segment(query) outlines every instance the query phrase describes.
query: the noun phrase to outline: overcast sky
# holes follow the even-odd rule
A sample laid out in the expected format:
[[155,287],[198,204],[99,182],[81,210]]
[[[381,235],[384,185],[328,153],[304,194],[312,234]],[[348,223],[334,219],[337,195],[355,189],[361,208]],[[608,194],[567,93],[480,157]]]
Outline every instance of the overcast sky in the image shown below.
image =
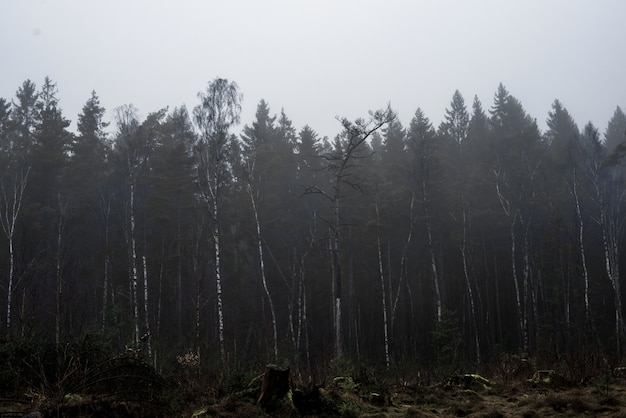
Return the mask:
[[476,93],[487,110],[501,81],[543,128],[553,100],[558,97],[581,127],[591,119],[603,132],[617,105],[626,107],[626,1],[622,0],[402,0],[71,0],[0,0],[0,96],[11,100],[24,80],[30,79],[40,87],[46,75],[58,84],[60,103],[66,117],[74,122],[94,89],[111,118],[113,109],[124,104],[134,103],[142,116],[166,106],[186,106],[191,110],[198,102],[197,93],[217,76],[237,82],[244,96],[242,124],[252,124],[258,102],[265,98],[274,114],[283,108],[298,130],[307,123],[321,135],[332,137],[341,130],[335,116],[358,117],[391,103],[405,127],[419,106],[437,127],[456,88],[462,93],[469,109]]

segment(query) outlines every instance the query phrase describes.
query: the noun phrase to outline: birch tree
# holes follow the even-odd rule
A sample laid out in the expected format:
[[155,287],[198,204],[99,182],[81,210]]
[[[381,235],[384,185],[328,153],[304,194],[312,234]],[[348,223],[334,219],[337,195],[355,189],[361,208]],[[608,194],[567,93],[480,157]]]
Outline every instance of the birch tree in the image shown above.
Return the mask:
[[224,315],[222,295],[222,277],[220,261],[221,252],[219,223],[220,219],[219,202],[222,188],[229,174],[228,160],[227,155],[232,142],[229,129],[239,123],[242,97],[235,82],[230,82],[226,79],[218,78],[210,82],[205,92],[197,93],[201,103],[194,108],[194,118],[199,134],[199,141],[197,149],[198,164],[198,175],[202,196],[208,207],[212,222],[212,233],[214,257],[213,270],[216,288],[217,308],[217,321],[220,356],[223,365],[226,360],[226,355],[224,331]]
[[256,120],[251,127],[245,126],[242,138],[244,173],[247,193],[250,199],[256,233],[256,244],[259,261],[259,269],[263,290],[269,305],[272,326],[273,356],[275,363],[278,358],[278,335],[275,304],[267,281],[263,245],[263,238],[258,206],[260,195],[261,177],[267,177],[271,168],[267,165],[259,168],[257,163],[263,160],[263,155],[275,152],[272,146],[277,137],[273,123],[275,118],[269,117],[269,108],[263,99],[257,107]]
[[5,235],[8,241],[9,263],[7,283],[6,333],[8,338],[11,334],[12,318],[12,308],[13,294],[15,275],[15,253],[14,242],[17,223],[20,213],[28,180],[30,170],[28,167],[24,172],[20,172],[12,177],[10,182],[2,182],[0,189],[2,196],[0,219],[0,224]]
[[137,221],[136,200],[137,176],[141,165],[145,162],[146,152],[141,147],[138,138],[139,121],[136,108],[130,104],[116,109],[116,119],[118,131],[116,142],[116,150],[124,167],[126,176],[128,198],[127,203],[125,236],[127,244],[129,261],[129,289],[133,322],[134,349],[139,348],[140,328],[138,290],[138,271],[136,225]]
[[[623,157],[624,145],[617,144],[616,136],[626,131],[626,119],[619,108],[611,119],[605,135],[605,143],[614,144],[611,154],[607,156],[607,148],[596,146],[592,148],[596,151],[588,158],[593,197],[597,207],[594,219],[600,229],[602,242],[604,269],[613,291],[614,301],[614,329],[617,353],[621,353],[621,337],[626,334],[626,330],[623,319],[620,276],[620,258],[624,229],[624,202],[626,198],[626,191],[624,187],[624,172],[621,163]],[[599,144],[597,133],[590,126],[588,134],[593,143]],[[614,125],[618,125],[620,129]]]

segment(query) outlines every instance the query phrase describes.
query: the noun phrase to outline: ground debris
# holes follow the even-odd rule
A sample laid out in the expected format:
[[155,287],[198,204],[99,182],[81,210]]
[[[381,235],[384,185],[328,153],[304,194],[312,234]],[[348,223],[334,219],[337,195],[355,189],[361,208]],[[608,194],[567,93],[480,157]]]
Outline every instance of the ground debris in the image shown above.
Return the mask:
[[444,388],[448,389],[455,388],[462,388],[466,390],[479,391],[487,391],[491,389],[495,386],[495,383],[477,374],[463,374],[461,375],[456,375],[450,376],[444,386]]

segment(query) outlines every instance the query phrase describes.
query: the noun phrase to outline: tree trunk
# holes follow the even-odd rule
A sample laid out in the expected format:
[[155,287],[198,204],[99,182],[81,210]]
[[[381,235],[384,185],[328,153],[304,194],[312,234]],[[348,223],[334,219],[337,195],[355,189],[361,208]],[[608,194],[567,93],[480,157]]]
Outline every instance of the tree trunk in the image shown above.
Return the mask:
[[572,192],[574,199],[576,212],[576,216],[578,223],[578,238],[581,263],[583,271],[584,291],[585,313],[585,317],[587,321],[590,321],[589,291],[589,276],[586,261],[584,241],[584,221],[582,217],[579,198],[578,199],[577,186],[578,182],[577,181],[576,170],[574,169],[573,177]]
[[130,211],[129,215],[130,225],[130,269],[131,291],[132,308],[133,312],[134,333],[135,349],[139,347],[140,330],[139,319],[138,294],[138,280],[137,257],[135,233],[136,222],[135,215],[135,202],[134,204],[135,195],[134,180],[131,173],[130,190]]
[[476,356],[477,364],[481,364],[481,357],[479,335],[478,324],[476,316],[474,297],[470,280],[467,259],[467,234],[466,213],[464,196],[463,193],[461,197],[462,205],[462,235],[460,252],[461,251],[464,276],[466,284],[470,306],[470,311],[472,323],[474,330],[474,340],[476,352]]
[[334,216],[333,235],[331,251],[332,263],[334,297],[333,316],[334,320],[335,358],[338,360],[342,355],[342,334],[341,329],[342,319],[341,315],[342,311],[341,300],[341,272],[339,258],[339,243],[340,239],[339,226],[339,186],[336,184],[336,192],[334,202]]
[[7,191],[4,184],[0,185],[1,196],[3,201],[2,212],[0,215],[0,225],[8,240],[9,254],[9,267],[7,289],[7,305],[6,328],[6,336],[9,337],[11,333],[12,305],[13,295],[15,264],[14,237],[16,224],[20,212],[23,196],[27,185],[30,168],[28,168],[25,173],[21,173],[15,176],[15,180],[11,185],[11,190]]
[[289,393],[289,368],[283,368],[273,365],[267,365],[265,369],[264,377],[259,396],[256,404],[265,409],[272,409],[276,404],[280,400]]
[[110,224],[109,224],[111,204],[111,199],[109,198],[106,202],[106,206],[104,216],[104,257],[103,285],[102,316],[101,330],[104,333],[106,326],[108,303],[109,288],[111,264],[109,249],[109,242]]
[[220,349],[220,356],[222,364],[225,364],[226,356],[224,330],[224,319],[222,293],[222,286],[220,260],[220,240],[218,220],[219,218],[218,206],[216,198],[218,193],[214,193],[213,206],[212,204],[213,214],[213,228],[212,232],[213,236],[215,257],[214,270],[216,286],[217,309],[218,319],[218,334]]
[[389,369],[390,365],[390,360],[389,343],[388,332],[387,309],[386,295],[383,265],[380,238],[380,222],[378,205],[375,203],[375,207],[377,219],[377,247],[378,255],[379,273],[381,285],[381,302],[383,314],[384,349],[385,353],[385,360],[386,368]]
[[149,316],[149,283],[147,265],[147,258],[145,254],[146,250],[146,243],[144,243],[144,254],[142,258],[142,263],[144,286],[144,321],[145,331],[141,339],[143,341],[146,343],[149,357],[150,359],[152,356],[151,341],[151,332]]
[[438,274],[437,270],[436,259],[433,244],[431,223],[429,213],[429,201],[427,192],[426,179],[422,179],[422,195],[426,227],[428,248],[430,256],[432,280],[433,282],[435,292],[437,311],[437,322],[440,323],[442,319],[442,298]]
[[[391,311],[390,328],[393,332],[398,304],[400,298],[401,290],[404,286],[404,282],[406,277],[406,262],[408,249],[412,239],[412,235],[415,223],[414,209],[415,203],[415,191],[413,191],[411,195],[409,217],[409,225],[407,237],[405,241],[399,267],[399,280],[398,285],[393,303],[393,307]],[[391,286],[390,291],[391,293]]]
[[[514,283],[519,327],[519,336],[520,334],[523,349],[526,353],[528,350],[528,339],[526,329],[526,316],[523,309],[518,278],[516,258],[516,238],[515,229],[520,210],[512,207],[511,202],[505,197],[501,191],[499,181],[501,173],[498,168],[495,173],[496,175],[496,191],[502,207],[503,211],[510,223],[511,258],[512,275]],[[526,284],[524,287],[524,292],[528,291]],[[524,300],[526,300],[526,294],[524,294]]]
[[61,316],[63,285],[62,262],[62,236],[65,211],[67,204],[62,204],[60,193],[58,197],[59,209],[59,218],[57,226],[57,247],[55,264],[56,288],[56,302],[55,325],[55,342],[57,346],[60,344],[61,336]]
[[256,203],[251,186],[249,186],[249,193],[251,200],[255,220],[257,235],[257,245],[259,257],[260,270],[263,288],[269,304],[271,314],[273,334],[273,351],[274,361],[277,361],[278,357],[277,329],[276,316],[272,297],[268,287],[266,278],[263,254],[262,238],[260,225]]

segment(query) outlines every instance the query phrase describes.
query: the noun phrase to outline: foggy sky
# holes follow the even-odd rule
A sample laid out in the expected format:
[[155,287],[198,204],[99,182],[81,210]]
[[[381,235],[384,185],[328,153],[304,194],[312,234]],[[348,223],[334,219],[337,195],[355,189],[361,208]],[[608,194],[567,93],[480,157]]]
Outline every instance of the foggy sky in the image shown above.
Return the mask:
[[217,76],[237,82],[244,96],[242,124],[251,124],[259,100],[265,98],[274,114],[283,108],[298,130],[307,123],[322,136],[333,137],[341,130],[335,116],[360,117],[391,102],[405,127],[419,106],[437,127],[456,88],[462,93],[469,109],[476,93],[487,110],[501,81],[543,128],[553,100],[558,97],[581,128],[589,119],[603,132],[616,106],[626,107],[626,2],[622,0],[479,0],[433,0],[429,1],[393,0],[227,0],[1,0],[0,5],[0,96],[11,100],[24,80],[31,79],[40,88],[46,75],[58,84],[60,106],[73,124],[93,89],[111,118],[114,107],[132,102],[144,116],[163,107],[186,105],[190,111],[198,102],[196,94]]

